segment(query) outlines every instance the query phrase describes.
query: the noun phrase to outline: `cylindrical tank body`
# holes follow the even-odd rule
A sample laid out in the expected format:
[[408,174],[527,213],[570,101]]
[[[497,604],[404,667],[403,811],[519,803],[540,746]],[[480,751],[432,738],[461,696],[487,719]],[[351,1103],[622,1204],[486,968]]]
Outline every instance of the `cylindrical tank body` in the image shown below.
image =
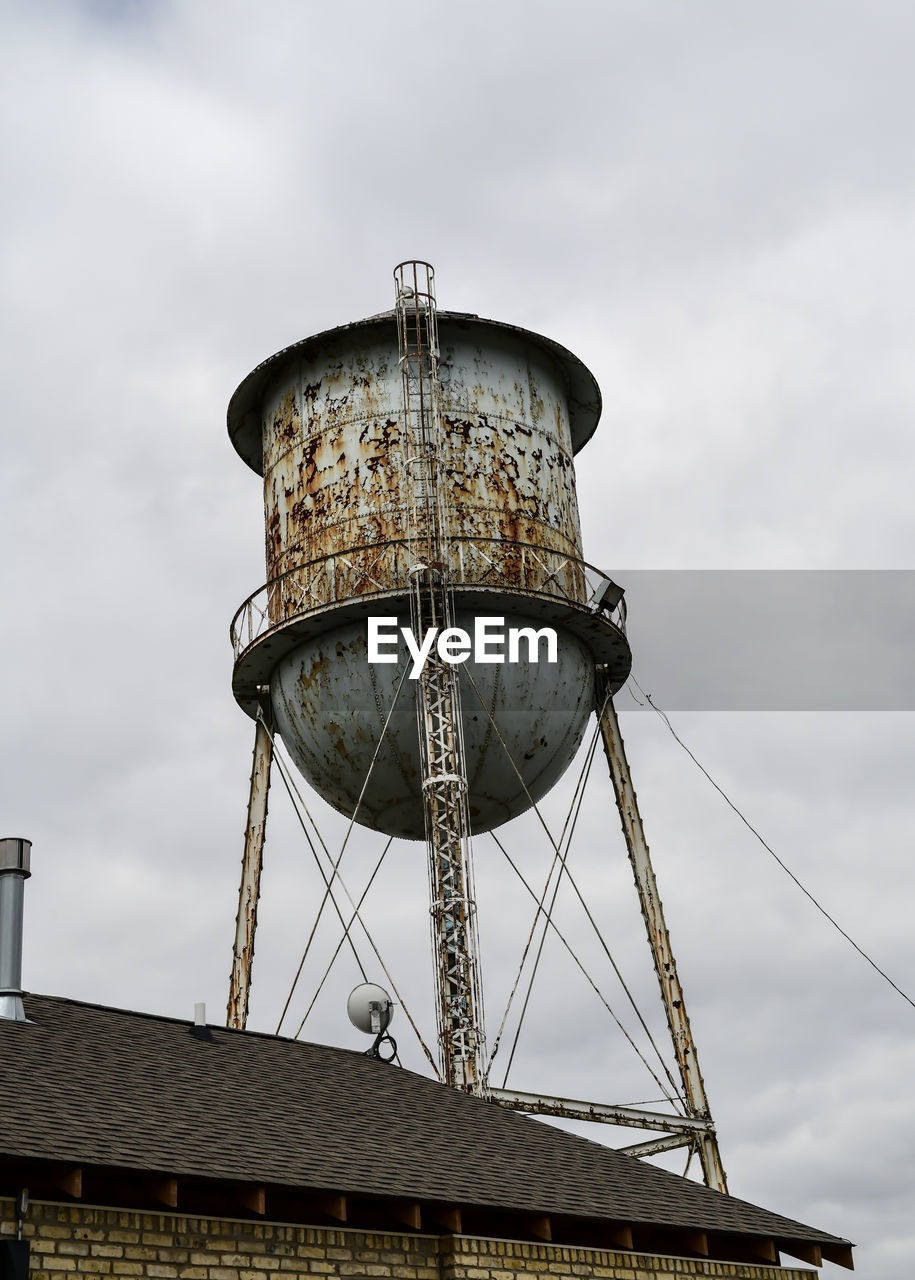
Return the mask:
[[[322,795],[349,816],[355,810],[402,668],[368,664],[366,616],[396,616],[408,626],[407,575],[415,559],[409,535],[410,502],[401,436],[401,382],[394,315],[384,315],[307,339],[266,361],[241,384],[229,407],[229,430],[239,454],[264,477],[268,581],[236,617],[236,696],[249,713],[267,684],[277,725],[297,766]],[[440,453],[458,624],[472,630],[474,616],[503,617],[505,628],[554,626],[560,636],[558,662],[467,663],[462,681],[465,747],[473,829],[488,830],[530,806],[557,781],[576,753],[593,701],[594,659],[609,663],[619,684],[628,672],[629,652],[623,635],[606,616],[588,606],[594,587],[583,564],[572,457],[594,430],[600,411],[599,391],[587,369],[562,347],[527,331],[470,316],[439,313],[443,426]],[[356,820],[390,834],[422,839],[424,832],[417,745],[414,686],[406,679]]]
[[[272,383],[262,408],[268,579],[333,551],[352,551],[405,535],[409,507],[399,430],[401,383],[393,321],[348,328],[315,345]],[[479,326],[440,319],[441,374],[447,430],[441,449],[441,468],[450,484],[447,500],[454,536],[501,540],[504,553],[520,542],[581,556],[567,396],[560,368],[548,352],[511,332],[487,331],[482,344]],[[398,587],[406,580],[394,562],[387,563],[381,580]]]

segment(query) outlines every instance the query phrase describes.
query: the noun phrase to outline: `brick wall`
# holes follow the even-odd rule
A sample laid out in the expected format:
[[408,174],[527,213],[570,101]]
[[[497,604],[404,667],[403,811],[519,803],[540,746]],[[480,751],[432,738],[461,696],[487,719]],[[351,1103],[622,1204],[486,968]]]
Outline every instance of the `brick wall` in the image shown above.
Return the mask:
[[594,1277],[598,1280],[675,1280],[698,1277],[738,1280],[816,1280],[820,1273],[760,1264],[735,1263],[669,1257],[547,1244],[537,1244],[456,1236],[443,1238],[440,1259],[442,1280],[550,1280],[554,1277]]
[[[406,1235],[222,1219],[34,1202],[30,1205],[22,1235],[31,1242],[31,1280],[63,1280],[68,1275],[87,1277],[139,1277],[151,1280],[281,1280],[293,1277],[388,1277],[392,1280],[550,1280],[554,1277],[594,1277],[598,1280],[674,1280],[697,1277],[739,1280],[811,1280],[811,1272],[764,1265],[688,1260],[631,1253],[455,1236]],[[0,1237],[12,1238],[16,1230],[14,1201],[0,1198]]]

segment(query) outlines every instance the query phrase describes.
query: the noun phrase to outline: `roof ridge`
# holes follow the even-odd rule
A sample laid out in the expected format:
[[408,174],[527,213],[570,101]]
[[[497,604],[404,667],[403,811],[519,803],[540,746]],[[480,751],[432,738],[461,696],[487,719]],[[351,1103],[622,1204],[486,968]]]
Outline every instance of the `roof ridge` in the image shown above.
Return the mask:
[[[58,1004],[65,1004],[163,1023],[171,1023],[185,1027],[194,1025],[194,1018],[181,1018],[176,1015],[160,1014],[145,1010],[139,1010],[103,1004],[95,1001],[82,1000],[74,997],[54,995],[31,991],[23,991],[23,997],[30,999],[43,1000]],[[236,1028],[207,1022],[208,1029],[228,1034],[266,1039],[276,1042],[338,1051],[342,1053],[360,1055],[362,1051],[315,1041],[303,1041],[296,1038],[266,1031]]]

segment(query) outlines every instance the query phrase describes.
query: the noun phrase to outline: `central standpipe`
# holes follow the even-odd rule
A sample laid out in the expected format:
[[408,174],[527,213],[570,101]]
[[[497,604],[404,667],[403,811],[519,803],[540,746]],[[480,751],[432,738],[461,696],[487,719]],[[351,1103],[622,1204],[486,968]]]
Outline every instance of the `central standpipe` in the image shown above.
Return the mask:
[[[473,894],[467,775],[462,730],[461,702],[456,666],[443,660],[436,644],[422,668],[416,700],[425,831],[430,884],[432,945],[436,972],[436,1005],[443,1079],[453,1086],[477,1095],[483,1092],[483,1015]],[[455,624],[449,558],[449,532],[440,473],[441,401],[438,365],[439,355],[433,269],[424,262],[405,262],[395,269],[397,332],[403,400],[402,441],[409,499],[411,559],[408,571],[411,621],[414,636],[419,640],[433,627],[440,636]]]

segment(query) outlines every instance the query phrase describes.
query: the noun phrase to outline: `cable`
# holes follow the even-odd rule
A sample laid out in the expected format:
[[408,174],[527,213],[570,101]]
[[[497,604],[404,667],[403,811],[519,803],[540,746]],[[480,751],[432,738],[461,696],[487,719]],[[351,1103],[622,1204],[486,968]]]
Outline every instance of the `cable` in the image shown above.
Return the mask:
[[[332,891],[332,877],[328,878],[322,866],[316,850],[295,803],[293,788],[287,769],[274,745],[274,757],[280,776],[297,816],[304,835],[314,857],[320,875],[325,885],[325,893],[320,910],[313,926],[302,961],[303,964],[318,925],[323,907],[329,897],[333,905],[341,925],[345,929],[342,912]],[[367,981],[367,976],[353,941],[349,938],[350,946],[355,960],[364,981]],[[291,989],[277,1028],[277,1035],[292,995]],[[295,976],[297,981],[302,965]]]
[[[394,837],[389,837],[378,859],[341,939],[338,943],[312,998],[293,1037],[298,1039],[309,1015],[317,1001],[339,953],[348,937],[353,924],[393,842]],[[396,1041],[385,1032],[383,1038],[391,1045],[391,1056],[384,1059],[378,1049],[378,1041],[368,1055],[380,1058],[385,1061],[396,1061],[399,1067],[403,1065],[398,1054]]]
[[[584,903],[568,869],[567,860],[584,793],[596,749],[600,727],[600,716],[604,713],[601,707],[582,782],[578,805],[566,845],[566,859],[561,866],[545,921],[543,931],[529,982],[524,1004],[516,1029],[511,1052],[503,1080],[504,1089],[520,1035],[522,1025],[545,942],[548,924],[552,924],[552,914],[564,872],[567,876],[580,900]],[[686,1106],[676,1082],[630,991],[595,925],[595,930],[639,1021],[678,1100]],[[637,1047],[632,1037],[610,1010],[618,1025],[665,1095],[666,1088]],[[668,1100],[674,1106],[674,1099],[667,1093]]]
[[[498,725],[494,720],[484,702],[480,694],[480,690],[476,688],[476,682],[471,675],[470,671],[465,668],[468,680],[470,680],[473,690],[487,714],[493,727],[506,756],[508,756],[508,762],[512,767],[516,773],[525,794],[540,821],[540,826],[543,827],[549,841],[562,864],[562,868],[567,877],[583,910],[600,943],[601,949],[604,953],[617,976],[622,987],[625,992],[636,1015],[645,1031],[658,1058],[664,1069],[664,1073],[667,1077],[678,1097],[680,1097],[680,1091],[678,1091],[676,1083],[674,1083],[673,1077],[662,1057],[646,1024],[631,992],[627,985],[626,980],[619,971],[619,967],[604,939],[603,933],[600,932],[600,928],[593,915],[576,881],[575,877],[569,869],[566,857],[555,841],[549,828],[546,824],[543,815],[537,807],[536,802],[527,787],[527,784],[521,775],[521,772],[514,760],[511,751],[509,751]],[[653,1070],[651,1074],[663,1090],[664,1086],[656,1077]]]
[[[358,911],[351,895],[339,874],[339,868],[370,778],[401,691],[408,668],[405,664],[386,718],[340,850],[336,860],[332,865],[331,879],[325,881],[326,889],[318,913],[280,1018],[280,1026],[287,1010],[326,902],[329,896],[333,902],[342,926],[343,918],[331,891],[334,878],[339,878],[341,886],[377,959],[421,1046],[436,1075],[441,1078],[439,1070],[374,941]],[[307,832],[298,807],[293,799],[293,808],[307,838]],[[289,792],[290,784],[281,764],[280,773]],[[293,782],[293,787],[303,808],[308,811],[298,789]],[[318,832],[319,839],[327,857],[331,856],[325,843]],[[364,978],[365,972],[357,956],[357,962]],[[309,818],[317,833],[317,826],[309,813]],[[344,936],[348,936],[348,927],[344,925]],[[280,760],[279,752],[275,750],[276,759]],[[355,949],[350,938],[350,945]]]
[[[319,907],[277,1026],[276,1035],[280,1031],[329,897],[333,902],[341,924],[344,928],[344,938],[348,937],[348,931],[343,922],[343,918],[332,892],[333,880],[338,877],[340,865],[379,752],[399,697],[407,670],[405,666],[398,683],[393,701],[385,719],[381,734],[373,755],[339,853],[332,863],[332,874],[328,881],[319,864],[319,869],[325,884],[325,892]],[[326,843],[323,839],[298,787],[281,767],[281,776],[288,792],[293,789],[300,805],[308,817],[329,862],[332,858]],[[279,760],[275,737],[259,712],[259,717],[272,741]],[[310,838],[293,799],[293,806],[310,846],[314,852]],[[364,981],[366,976],[352,941],[349,941]],[[360,918],[360,924],[368,937],[368,933]]]
[[[545,912],[545,917],[538,947],[532,968],[503,1078],[502,1087],[505,1088],[512,1063],[514,1058],[546,939],[562,880],[566,864],[563,863],[556,878],[549,906]],[[565,847],[567,859],[570,853],[571,839],[578,819],[585,788],[593,761],[599,734],[599,721],[588,750],[573,803],[575,810],[574,818]],[[542,909],[542,901],[539,905],[532,930],[532,936]],[[564,829],[559,842],[561,848],[563,841]],[[553,866],[557,860],[554,854]],[[527,954],[526,948],[522,964]],[[575,807],[576,797],[578,802]]]
[[496,723],[485,703],[469,670],[465,666],[464,671],[499,740],[532,808],[545,832],[591,925],[605,954],[648,1035],[667,1075],[679,1096],[669,1071],[647,1029],[633,997],[571,872],[568,868],[566,860],[550,831],[520,772]]
[[[557,855],[555,851],[540,899],[534,895],[537,905],[528,936],[523,950],[518,968],[489,1058],[486,1069],[487,1078],[499,1049],[501,1039],[512,1004],[520,982],[527,956],[535,935],[537,925],[549,887],[557,861]],[[569,811],[560,838],[561,843],[581,788],[583,779],[596,741],[596,734],[595,740],[591,747],[577,779]],[[508,855],[495,836],[490,832],[497,845],[508,859]]]
[[[340,881],[340,885],[355,914],[364,933],[395,995],[429,1062],[437,1076],[441,1079],[441,1075],[429,1050],[425,1043],[413,1018],[397,987],[391,974],[374,940],[361,916],[345,883],[339,875],[338,868],[342,850],[334,869],[334,873]],[[293,804],[297,817],[304,831],[304,824],[296,806],[294,802]],[[329,893],[333,877],[331,877],[326,893]],[[300,964],[299,973],[304,962],[304,957]],[[286,1007],[287,1008],[292,993],[290,992]],[[284,772],[281,768],[281,777]],[[274,758],[279,758],[277,753]],[[336,903],[331,894],[331,899]],[[342,915],[338,912],[342,921]],[[313,927],[312,936],[315,932]]]
[[331,958],[293,1038],[298,1038],[302,1031],[305,1023],[319,996],[343,945],[349,935],[350,930],[364,901],[393,841],[393,837],[389,837],[375,866],[352,915],[339,942]]
[[795,884],[825,918],[854,949],[909,1005],[915,1008],[915,1001],[895,983],[837,922],[789,868],[746,817],[678,735],[666,713],[655,704],[650,695],[643,690],[633,675],[629,676],[650,706],[666,725],[673,737],[737,816]]
[[[648,1100],[652,1103],[665,1101],[675,1106],[675,1101],[666,1090],[664,1085],[638,1047],[596,984],[575,952],[551,917],[547,916],[547,923],[556,933],[563,945],[619,1028],[662,1091],[663,1098]],[[536,900],[536,894],[520,870],[492,831],[490,835],[529,894]],[[676,1087],[665,1064],[662,1059],[662,1065],[676,1092]],[[645,1102],[626,1104],[632,1106],[649,1105]],[[657,1047],[652,1039],[653,1046],[658,1053]]]

